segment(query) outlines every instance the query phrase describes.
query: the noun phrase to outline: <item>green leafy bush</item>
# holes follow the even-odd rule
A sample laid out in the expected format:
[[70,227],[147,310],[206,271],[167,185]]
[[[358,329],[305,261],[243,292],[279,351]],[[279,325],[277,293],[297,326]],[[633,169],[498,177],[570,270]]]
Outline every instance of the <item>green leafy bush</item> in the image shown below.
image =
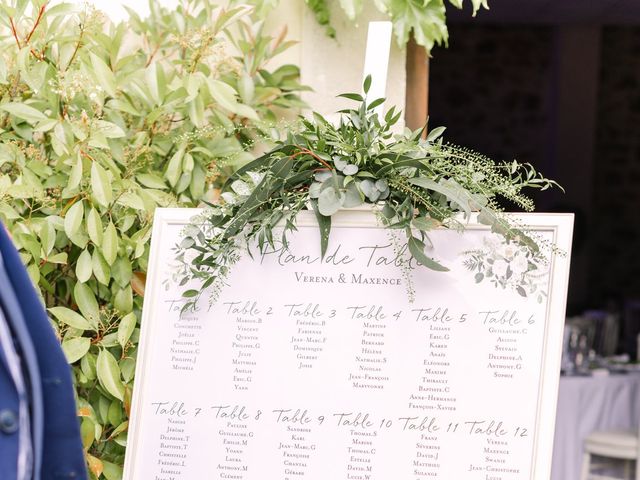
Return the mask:
[[[399,45],[404,47],[412,33],[417,43],[430,51],[435,44],[448,44],[448,31],[446,23],[446,4],[444,0],[372,0],[378,10],[388,15],[393,24],[394,31]],[[304,0],[314,13],[318,22],[327,27],[327,33],[331,36],[335,36],[335,31],[331,25],[330,14],[330,5],[333,0]],[[363,8],[366,0],[339,0],[340,6],[350,20],[355,21]],[[489,8],[486,0],[471,0],[474,15],[481,8]],[[463,8],[464,0],[449,0],[450,4],[457,8]]]
[[131,20],[113,27],[98,11],[67,4],[48,5],[44,0],[0,1],[0,181],[0,219],[7,225],[33,281],[38,285],[75,375],[83,441],[92,476],[113,480],[121,477],[139,332],[138,323],[143,294],[152,215],[157,206],[194,206],[238,164],[250,157],[246,151],[278,115],[278,109],[300,106],[297,68],[288,64],[270,72],[265,64],[289,45],[284,40],[267,37],[246,6],[219,8],[210,0],[187,0],[175,11],[164,10],[151,1],[151,16],[144,20],[132,13]]

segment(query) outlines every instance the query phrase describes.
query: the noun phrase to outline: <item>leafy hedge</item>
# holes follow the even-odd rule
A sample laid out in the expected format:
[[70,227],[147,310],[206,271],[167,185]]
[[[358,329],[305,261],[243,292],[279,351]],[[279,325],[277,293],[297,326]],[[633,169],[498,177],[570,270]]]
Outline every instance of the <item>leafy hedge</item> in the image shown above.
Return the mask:
[[[405,46],[412,34],[416,42],[430,52],[435,45],[446,45],[448,41],[448,29],[446,23],[446,0],[370,0],[378,10],[386,14],[393,23],[394,32],[398,43],[401,47]],[[335,31],[331,24],[330,5],[338,0],[304,0],[314,14],[319,24],[326,26],[328,35],[335,36]],[[340,6],[350,20],[355,21],[361,12],[367,0],[339,0]],[[489,9],[487,0],[471,0],[474,15],[482,8]],[[465,0],[449,0],[449,4],[457,8],[462,8]],[[273,0],[253,0],[259,3],[271,3]]]
[[288,65],[269,71],[266,62],[289,46],[284,40],[267,37],[246,6],[219,8],[210,0],[189,0],[173,12],[151,3],[151,16],[144,20],[132,13],[130,21],[114,26],[99,12],[69,4],[48,5],[44,0],[0,2],[0,141],[0,219],[6,224],[34,283],[38,285],[75,376],[83,442],[92,477],[112,480],[121,478],[139,333],[138,324],[144,289],[152,214],[157,206],[194,206],[235,167],[250,157],[246,151],[278,115],[278,109],[299,106],[298,68]]

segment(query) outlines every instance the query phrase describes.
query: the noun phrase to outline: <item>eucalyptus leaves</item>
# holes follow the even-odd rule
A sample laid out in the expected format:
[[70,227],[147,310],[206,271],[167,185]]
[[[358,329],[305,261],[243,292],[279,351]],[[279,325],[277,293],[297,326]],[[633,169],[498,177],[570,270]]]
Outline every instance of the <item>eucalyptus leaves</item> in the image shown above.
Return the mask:
[[[306,208],[314,209],[320,230],[322,256],[327,250],[331,227],[331,216],[340,209],[369,204],[376,206],[384,226],[405,232],[409,252],[422,265],[441,272],[448,269],[431,256],[429,232],[440,227],[464,230],[465,220],[477,211],[479,221],[488,225],[508,242],[536,252],[540,248],[522,229],[510,224],[500,213],[499,199],[507,199],[528,211],[533,210],[533,202],[521,192],[525,187],[546,189],[557,184],[539,175],[531,165],[521,165],[516,162],[497,164],[477,153],[444,143],[441,138],[444,128],[436,128],[423,140],[421,130],[394,136],[391,129],[401,115],[392,107],[381,120],[373,110],[382,100],[369,101],[358,94],[342,94],[358,103],[355,108],[342,111],[342,119],[336,127],[319,115],[300,120],[300,127],[271,151],[236,171],[229,180],[222,194],[222,202],[212,206],[186,230],[184,240],[176,247],[179,264],[175,279],[182,285],[191,284],[184,295],[187,299],[185,310],[193,307],[203,293],[212,285],[210,301],[214,301],[230,268],[237,259],[241,248],[256,245],[261,251],[280,243],[286,248],[288,233],[294,230],[297,213]],[[371,81],[367,79],[363,88],[366,94]]]

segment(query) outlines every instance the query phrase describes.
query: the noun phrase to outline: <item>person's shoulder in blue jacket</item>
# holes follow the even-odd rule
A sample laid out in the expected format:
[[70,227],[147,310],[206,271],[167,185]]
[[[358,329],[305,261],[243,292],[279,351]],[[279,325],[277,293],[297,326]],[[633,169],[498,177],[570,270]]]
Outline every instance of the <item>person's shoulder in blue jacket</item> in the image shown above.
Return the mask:
[[[10,330],[25,381],[29,406],[30,442],[29,456],[32,473],[29,479],[37,480],[86,479],[87,475],[77,416],[70,369],[47,317],[46,312],[4,227],[0,225],[0,309]],[[4,480],[16,480],[18,459],[25,447],[21,442],[19,415],[20,398],[6,360],[0,350],[0,477]]]

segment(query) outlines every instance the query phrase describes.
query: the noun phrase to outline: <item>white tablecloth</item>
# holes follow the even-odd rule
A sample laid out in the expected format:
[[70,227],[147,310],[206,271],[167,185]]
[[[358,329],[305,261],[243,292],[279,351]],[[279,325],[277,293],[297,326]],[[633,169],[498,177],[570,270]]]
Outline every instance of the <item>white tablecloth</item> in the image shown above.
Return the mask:
[[584,440],[588,434],[595,430],[626,429],[636,429],[640,418],[640,374],[635,373],[624,375],[614,375],[598,377],[562,377],[560,381],[551,480],[579,480]]

